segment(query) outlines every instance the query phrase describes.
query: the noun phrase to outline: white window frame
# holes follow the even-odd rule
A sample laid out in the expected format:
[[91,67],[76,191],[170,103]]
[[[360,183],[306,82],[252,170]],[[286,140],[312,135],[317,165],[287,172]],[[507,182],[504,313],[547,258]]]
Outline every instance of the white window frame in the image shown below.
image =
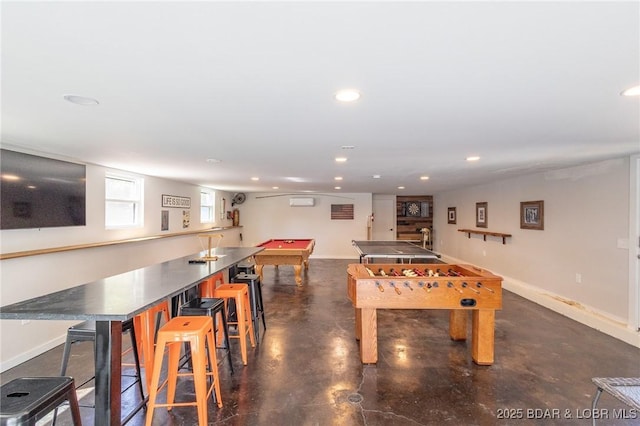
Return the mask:
[[[210,190],[206,189],[201,189],[200,194],[200,223],[204,224],[209,223],[215,223],[215,209],[216,195],[215,191]],[[205,204],[204,196],[206,195],[210,200],[210,204]]]
[[[142,227],[144,223],[144,178],[126,174],[108,173],[105,176],[105,229],[121,229]],[[134,218],[130,223],[111,224],[107,222],[109,216],[108,211],[111,202],[124,203],[129,203],[133,206]],[[109,179],[114,180],[121,180],[131,182],[134,186],[133,196],[123,198],[113,197],[109,197],[107,193],[107,183]]]

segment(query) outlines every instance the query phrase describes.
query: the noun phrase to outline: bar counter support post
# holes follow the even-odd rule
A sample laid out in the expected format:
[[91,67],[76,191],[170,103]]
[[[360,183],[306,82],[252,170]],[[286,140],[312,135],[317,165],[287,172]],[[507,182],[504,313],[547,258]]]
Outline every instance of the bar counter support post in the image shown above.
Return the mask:
[[95,426],[121,425],[121,364],[122,342],[122,321],[96,321],[95,362]]

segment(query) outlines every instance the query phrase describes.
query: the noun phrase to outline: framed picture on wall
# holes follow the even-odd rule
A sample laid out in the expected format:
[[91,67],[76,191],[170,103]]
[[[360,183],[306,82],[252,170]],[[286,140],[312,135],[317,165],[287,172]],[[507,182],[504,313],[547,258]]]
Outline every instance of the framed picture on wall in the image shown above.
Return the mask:
[[521,229],[544,230],[544,200],[539,200],[537,201],[526,201],[520,203],[520,225]]
[[477,202],[476,205],[476,227],[487,228],[488,224],[488,202]]
[[165,231],[169,230],[169,211],[167,210],[162,210],[161,213],[161,231]]
[[448,207],[448,224],[456,224],[456,207]]

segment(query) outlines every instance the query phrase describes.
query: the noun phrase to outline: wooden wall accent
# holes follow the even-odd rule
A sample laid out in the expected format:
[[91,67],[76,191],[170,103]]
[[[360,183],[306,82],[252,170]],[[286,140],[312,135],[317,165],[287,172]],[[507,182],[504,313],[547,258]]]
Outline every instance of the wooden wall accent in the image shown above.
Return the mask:
[[[433,212],[434,214],[433,196],[396,196],[396,203],[397,211],[396,238],[399,240],[422,240],[422,234],[419,229],[428,228],[433,232]],[[411,208],[416,206],[419,206],[419,213]]]

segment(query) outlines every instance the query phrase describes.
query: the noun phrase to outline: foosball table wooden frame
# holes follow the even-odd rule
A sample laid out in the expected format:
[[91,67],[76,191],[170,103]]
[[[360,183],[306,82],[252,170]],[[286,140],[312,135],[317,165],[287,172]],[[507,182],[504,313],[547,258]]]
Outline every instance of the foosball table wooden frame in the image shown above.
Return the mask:
[[360,341],[360,355],[362,363],[376,363],[378,358],[377,341],[377,309],[450,309],[449,322],[449,333],[452,340],[466,340],[469,310],[472,318],[471,353],[473,361],[480,365],[491,365],[494,361],[494,345],[495,311],[502,308],[502,278],[472,265],[444,264],[349,264],[347,270],[347,293],[355,309],[355,327],[356,339]]

